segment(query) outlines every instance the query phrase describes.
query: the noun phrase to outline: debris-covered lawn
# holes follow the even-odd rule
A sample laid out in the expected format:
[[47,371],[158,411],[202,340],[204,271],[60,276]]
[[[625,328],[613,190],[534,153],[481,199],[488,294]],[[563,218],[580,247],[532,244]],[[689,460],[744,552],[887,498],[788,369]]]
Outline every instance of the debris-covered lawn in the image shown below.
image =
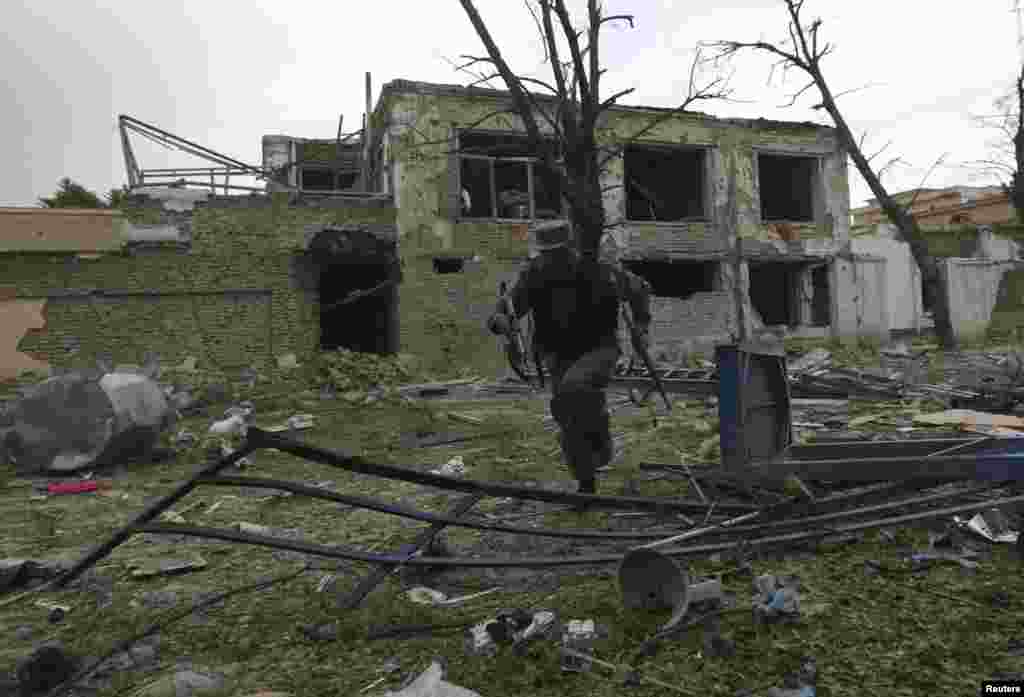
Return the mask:
[[[68,590],[24,594],[28,578],[0,595],[0,671],[12,669],[47,641],[60,641],[65,654],[91,662],[158,622],[166,626],[120,653],[78,689],[78,693],[161,695],[319,695],[442,694],[449,684],[487,697],[682,693],[696,695],[811,694],[856,695],[975,694],[983,679],[1024,671],[1018,628],[1024,623],[1024,583],[1012,546],[976,542],[972,564],[908,562],[908,550],[926,550],[944,521],[929,526],[865,534],[856,544],[783,549],[740,566],[727,554],[684,562],[693,578],[721,577],[726,600],[718,634],[699,626],[670,639],[640,665],[637,687],[624,687],[636,650],[671,613],[624,609],[614,567],[552,570],[495,569],[424,574],[405,569],[390,575],[354,610],[338,610],[338,602],[374,570],[371,566],[198,538],[139,535],[122,545]],[[231,402],[252,401],[251,423],[262,427],[289,426],[294,436],[317,446],[359,453],[370,460],[482,479],[572,490],[541,397],[494,394],[467,400],[367,396],[365,382],[354,381],[329,394],[298,376],[292,382],[256,383],[176,425],[197,438],[170,460],[95,472],[96,491],[58,493],[0,466],[0,525],[5,531],[1,558],[72,562],[205,463],[222,436],[207,433]],[[396,552],[428,526],[424,523],[265,489],[205,485],[176,504],[163,521],[252,531],[379,552]],[[601,480],[599,494],[696,497],[684,478],[640,468],[641,464],[717,461],[717,411],[702,400],[677,398],[671,415],[656,406],[619,408],[612,419],[621,455]],[[239,474],[290,480],[445,513],[463,495],[351,473],[265,449],[250,456]],[[464,629],[516,609],[533,614],[550,610],[562,624],[588,619],[604,631],[577,645],[600,661],[582,673],[564,670],[559,638],[539,636],[518,650],[503,645],[493,654],[470,647]],[[826,403],[793,409],[802,440],[829,428],[892,433],[904,429],[949,431],[950,423],[930,424],[914,417],[946,407],[920,400],[897,403],[852,401],[841,415]],[[449,527],[433,548],[460,555],[550,556],[625,549],[630,545],[504,535]],[[555,505],[486,498],[471,511],[516,524],[614,530],[644,526],[670,534],[684,528],[609,512],[570,513]],[[800,609],[791,622],[754,622],[754,606],[775,596],[764,593],[765,574],[786,578]],[[293,577],[189,613],[192,604],[219,593],[288,575]],[[442,625],[430,633],[370,640],[367,633],[407,624]],[[408,379],[397,370],[388,380]]]

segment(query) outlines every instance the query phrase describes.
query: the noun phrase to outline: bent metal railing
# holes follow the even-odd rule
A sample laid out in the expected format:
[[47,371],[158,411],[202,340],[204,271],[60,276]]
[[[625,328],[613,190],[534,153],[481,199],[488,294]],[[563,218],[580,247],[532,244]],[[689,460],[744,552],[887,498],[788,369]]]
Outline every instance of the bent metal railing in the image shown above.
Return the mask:
[[[891,491],[892,487],[867,487],[806,502],[790,499],[764,506],[739,503],[708,503],[661,498],[585,495],[463,479],[366,461],[362,458],[305,444],[283,435],[251,427],[240,449],[199,470],[158,501],[154,502],[50,583],[63,588],[138,533],[187,535],[255,545],[337,559],[381,565],[362,582],[347,602],[352,608],[396,566],[447,567],[544,567],[619,563],[624,553],[547,557],[498,558],[417,556],[420,549],[445,527],[451,525],[492,532],[613,542],[662,540],[672,532],[561,530],[509,525],[464,517],[475,504],[487,496],[570,504],[584,503],[603,508],[651,511],[661,515],[685,512],[740,514],[759,512],[757,525],[738,527],[725,523],[702,530],[703,536],[721,539],[703,544],[661,550],[669,557],[693,556],[728,550],[744,543],[767,545],[816,539],[1022,502],[1024,496],[982,500],[939,508],[931,507],[940,500],[972,497],[1001,485],[997,482],[957,491],[946,491],[854,508],[843,507],[858,499]],[[153,522],[157,517],[200,485],[238,486],[270,488],[430,523],[430,527],[398,552],[382,554],[228,529]],[[349,471],[466,493],[446,515],[425,512],[404,505],[332,491],[295,482],[248,476],[226,476],[219,473],[260,449],[272,449]],[[926,458],[937,465],[928,471],[929,481],[903,483],[902,490],[914,492],[936,485],[938,480],[971,478],[967,462],[978,456],[954,457]],[[929,506],[926,510],[842,525],[841,520],[917,506]]]

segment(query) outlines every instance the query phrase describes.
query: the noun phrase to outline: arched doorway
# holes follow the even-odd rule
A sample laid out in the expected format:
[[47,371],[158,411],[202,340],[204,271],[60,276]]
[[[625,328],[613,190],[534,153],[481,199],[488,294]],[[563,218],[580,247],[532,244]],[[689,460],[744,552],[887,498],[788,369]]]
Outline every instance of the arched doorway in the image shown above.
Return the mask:
[[395,243],[377,236],[361,226],[328,227],[317,233],[310,242],[308,251],[316,265],[321,350],[344,348],[359,352],[390,354],[398,352],[398,286],[401,276]]

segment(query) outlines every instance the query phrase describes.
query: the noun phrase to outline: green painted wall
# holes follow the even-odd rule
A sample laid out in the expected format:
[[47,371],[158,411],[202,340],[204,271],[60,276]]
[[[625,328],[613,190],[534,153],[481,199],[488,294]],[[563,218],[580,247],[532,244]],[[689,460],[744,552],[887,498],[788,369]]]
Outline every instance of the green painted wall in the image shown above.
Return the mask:
[[[448,168],[454,164],[447,139],[459,128],[522,130],[521,119],[511,114],[495,114],[501,105],[495,98],[406,93],[387,95],[377,111],[378,121],[383,113],[390,114],[392,131],[398,134],[390,140],[391,158],[399,164],[395,183],[399,202],[398,224],[403,238],[424,249],[444,249],[452,246],[452,220],[447,207],[455,181]],[[737,190],[743,233],[746,237],[769,239],[775,236],[768,225],[753,224],[758,215],[754,209],[755,191],[754,146],[835,150],[834,138],[827,131],[806,125],[761,121],[734,122],[697,114],[673,115],[644,134],[637,142],[713,145],[720,154],[722,176],[735,161],[737,174]],[[834,219],[845,216],[848,206],[848,179],[844,160],[839,167],[832,163],[825,170],[825,187],[843,199],[842,210],[833,210],[820,223],[796,225],[801,238],[829,239],[835,234]],[[661,114],[657,112],[624,111],[610,113],[598,133],[602,143],[617,143],[630,138]],[[608,167],[608,181],[622,181],[622,160],[613,160]],[[706,236],[706,229],[691,225],[676,234],[700,239]],[[724,207],[724,179],[711,184],[718,189],[715,206]]]
[[[319,334],[316,309],[290,279],[291,260],[307,225],[364,221],[373,223],[394,222],[394,209],[323,209],[288,205],[286,200],[253,198],[212,202],[189,213],[163,212],[152,199],[129,209],[127,216],[135,221],[190,223],[193,241],[188,251],[171,246],[106,255],[92,261],[72,255],[5,255],[0,262],[0,274],[21,298],[50,297],[46,308],[47,328],[30,332],[19,344],[19,349],[61,367],[92,361],[98,355],[109,352],[117,363],[140,363],[145,350],[157,350],[165,365],[179,363],[188,355],[211,367],[274,366],[274,356],[295,352],[302,360],[313,353]],[[69,355],[65,342],[77,340],[81,346],[77,358]],[[88,297],[88,291],[104,291],[108,294]]]

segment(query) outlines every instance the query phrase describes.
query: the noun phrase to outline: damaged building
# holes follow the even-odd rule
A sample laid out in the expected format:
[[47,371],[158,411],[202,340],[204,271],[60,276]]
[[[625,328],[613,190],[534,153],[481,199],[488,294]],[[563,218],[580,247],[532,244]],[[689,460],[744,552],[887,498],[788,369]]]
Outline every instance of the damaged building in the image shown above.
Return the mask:
[[[742,272],[750,290],[748,313],[756,326],[784,327],[791,336],[828,336],[883,331],[883,293],[861,292],[862,285],[883,279],[873,272],[879,260],[848,254],[849,204],[845,156],[831,128],[811,124],[718,118],[698,113],[670,114],[654,107],[615,107],[599,128],[604,143],[624,146],[621,156],[611,161],[603,181],[607,219],[616,223],[607,242],[624,265],[647,279],[654,289],[652,339],[655,358],[671,361],[688,351],[728,339],[735,331],[726,172],[736,164],[738,223],[744,238]],[[429,254],[453,304],[479,320],[495,287],[479,283],[487,268],[530,255],[528,225],[533,221],[568,217],[558,177],[543,167],[518,117],[492,113],[511,106],[503,91],[397,80],[385,85],[373,114],[376,185],[393,196],[398,240],[404,258]],[[346,161],[332,140],[313,140],[274,135],[264,137],[264,167],[279,172],[270,190],[314,192],[301,184],[314,171],[324,185],[342,179]],[[638,139],[629,137],[656,119],[661,122]]]
[[[52,225],[35,209],[21,209],[20,233],[4,233],[4,311],[26,306],[25,320],[5,339],[12,372],[22,360],[58,368],[111,353],[115,362],[139,363],[144,352],[158,345],[166,365],[194,359],[225,369],[276,367],[285,358],[300,365],[320,350],[336,348],[417,354],[429,368],[449,369],[455,357],[466,370],[494,375],[505,361],[482,327],[500,281],[510,280],[530,254],[529,223],[567,216],[557,178],[541,167],[517,117],[499,113],[509,104],[506,92],[398,80],[385,84],[365,126],[354,136],[320,139],[265,135],[261,165],[249,165],[178,138],[219,167],[199,170],[144,170],[138,166],[128,138],[131,130],[149,130],[172,144],[176,136],[127,116],[120,118],[132,198],[123,213],[109,212],[108,245],[98,249],[85,232],[70,234],[58,245],[40,245]],[[656,360],[674,362],[689,352],[729,338],[736,330],[731,253],[736,228],[743,238],[741,271],[749,289],[748,315],[756,326],[783,327],[794,336],[844,336],[887,331],[884,259],[850,253],[846,157],[832,129],[815,124],[717,118],[704,114],[625,106],[610,109],[599,129],[603,143],[625,145],[604,176],[609,251],[653,285],[652,352]],[[253,174],[266,182],[256,190],[228,183],[230,177]],[[737,175],[735,201],[729,201],[727,175],[734,166]],[[634,139],[655,118],[660,123]],[[200,171],[210,182],[189,178]]]

